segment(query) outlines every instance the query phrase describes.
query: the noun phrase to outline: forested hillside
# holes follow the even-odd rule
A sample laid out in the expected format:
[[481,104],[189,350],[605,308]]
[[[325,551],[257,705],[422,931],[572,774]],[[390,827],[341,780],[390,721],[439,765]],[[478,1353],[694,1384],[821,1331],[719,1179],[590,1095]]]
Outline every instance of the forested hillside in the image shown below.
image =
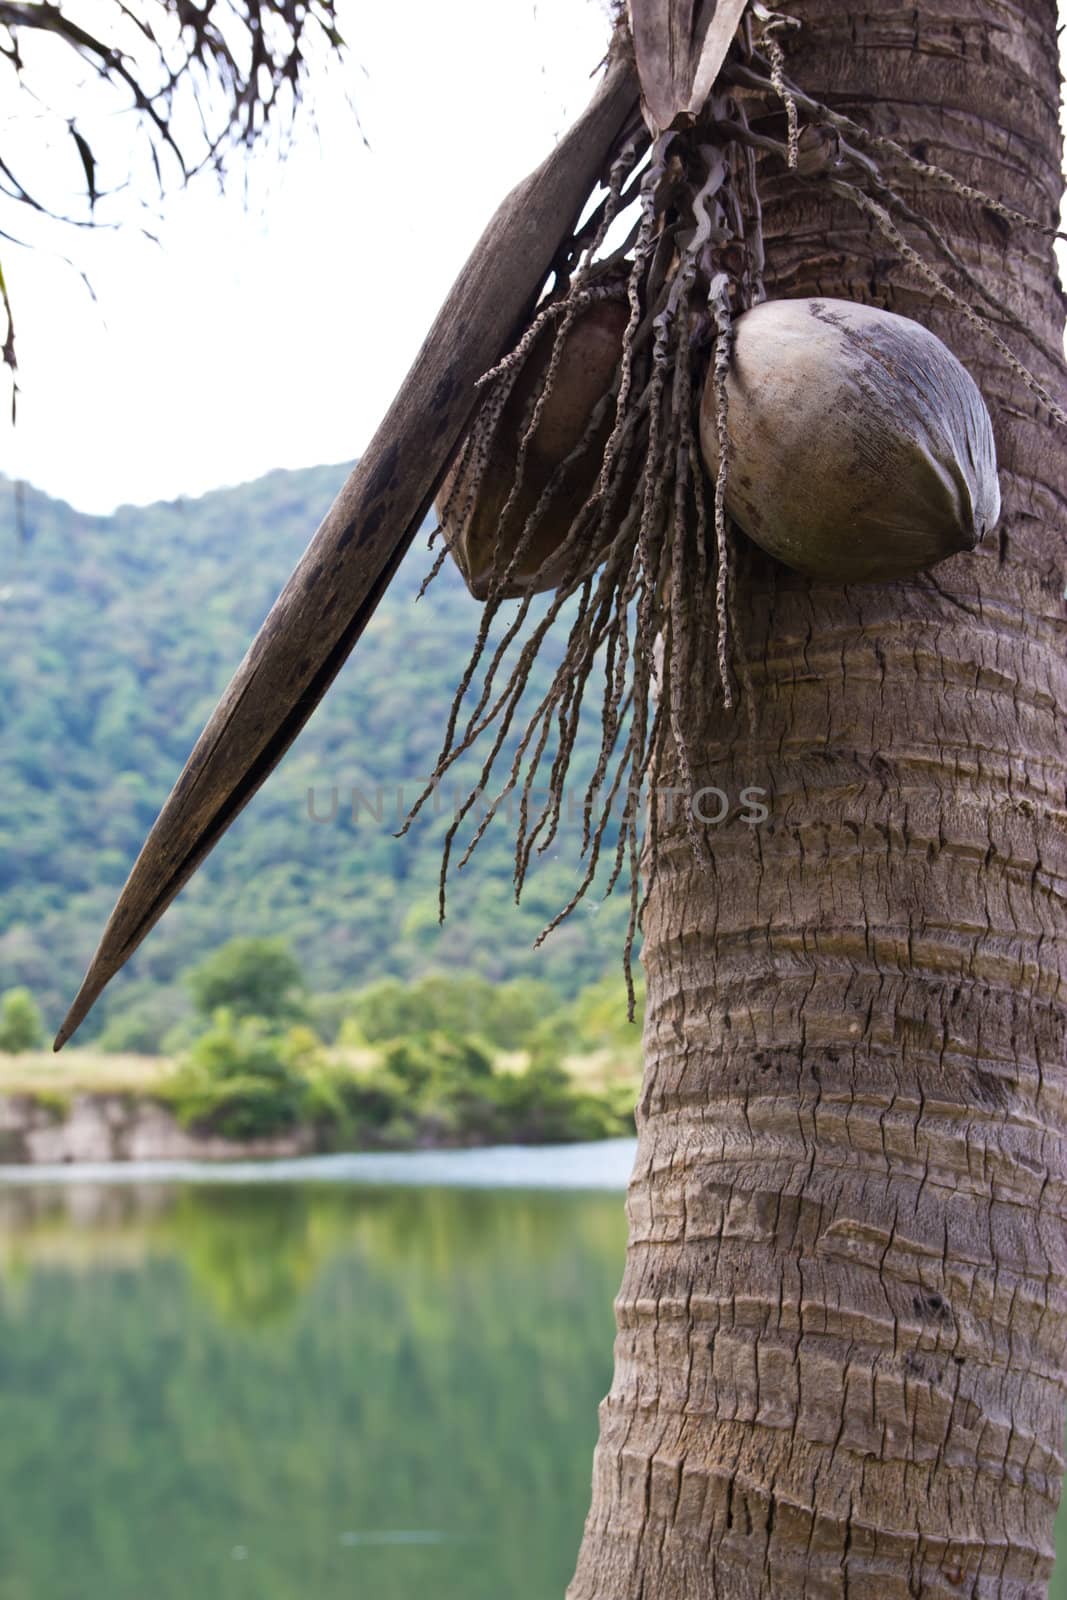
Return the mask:
[[[271,474],[254,483],[189,501],[121,509],[111,518],[91,518],[30,489],[17,515],[14,485],[0,478],[0,988],[24,983],[56,1022],[74,991],[140,843],[231,672],[346,473],[340,466]],[[472,970],[490,977],[540,976],[569,995],[613,966],[620,950],[626,906],[593,898],[535,954],[532,940],[574,889],[579,830],[568,827],[513,906],[510,830],[499,818],[467,868],[453,875],[446,926],[437,925],[437,866],[451,802],[396,841],[398,786],[409,800],[432,768],[453,688],[462,671],[480,612],[449,566],[417,605],[414,596],[431,560],[421,540],[399,573],[369,630],[300,741],[98,1007],[86,1036],[151,990],[155,1003],[182,970],[233,935],[277,933],[289,938],[314,989],[328,992],[390,973],[409,978],[430,969]],[[350,805],[354,787],[373,802],[380,785],[383,816]],[[589,771],[588,728],[578,772]]]

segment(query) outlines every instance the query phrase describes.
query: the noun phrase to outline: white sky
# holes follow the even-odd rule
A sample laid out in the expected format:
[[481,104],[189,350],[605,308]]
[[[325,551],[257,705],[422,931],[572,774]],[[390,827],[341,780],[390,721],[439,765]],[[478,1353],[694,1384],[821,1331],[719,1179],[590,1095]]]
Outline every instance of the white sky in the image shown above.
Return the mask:
[[[55,254],[4,247],[2,260],[15,310],[20,370],[17,426],[7,424],[7,394],[0,398],[0,469],[91,512],[249,480],[271,469],[347,460],[364,448],[474,241],[505,192],[545,155],[589,97],[609,33],[605,0],[407,0],[402,6],[349,1],[341,25],[350,46],[348,67],[316,106],[317,134],[303,118],[285,164],[267,149],[251,158],[247,198],[239,158],[225,196],[209,176],[170,196],[153,245],[133,226],[107,234],[51,236],[90,277],[99,304],[93,304],[77,272]],[[351,93],[369,149],[343,96]]]
[[[54,253],[3,248],[3,265],[16,311],[20,380],[18,423],[12,431],[0,397],[0,468],[88,511],[191,494],[253,478],[271,469],[346,460],[362,451],[484,223],[510,186],[539,161],[586,101],[608,37],[607,0],[411,0],[392,6],[347,0],[341,27],[351,46],[348,67],[316,104],[318,133],[303,119],[285,165],[266,149],[251,158],[247,197],[239,159],[225,196],[207,176],[170,196],[153,245],[133,225],[108,234],[64,233],[57,242],[90,277],[99,303],[93,305],[76,271]],[[356,103],[368,150],[343,95],[347,88]]]

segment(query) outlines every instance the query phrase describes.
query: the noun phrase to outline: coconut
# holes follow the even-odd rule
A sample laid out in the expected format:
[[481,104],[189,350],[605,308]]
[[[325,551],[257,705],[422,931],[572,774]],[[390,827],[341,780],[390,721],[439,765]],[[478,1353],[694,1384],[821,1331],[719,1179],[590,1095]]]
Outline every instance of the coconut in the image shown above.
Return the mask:
[[[820,298],[764,302],[738,318],[727,382],[729,458],[725,508],[761,548],[802,573],[837,584],[904,577],[976,545],[998,520],[1000,504],[992,426],[979,389],[959,361],[936,335],[910,319],[862,304]],[[714,387],[710,377],[701,402],[700,433],[703,456],[713,477],[719,466]]]
[[[580,444],[594,408],[610,389],[620,360],[629,311],[625,300],[603,299],[583,307],[565,334],[555,375],[537,425],[528,443],[521,484],[503,523],[502,517],[514,487],[518,452],[551,360],[558,324],[549,323],[540,331],[519,373],[488,445],[488,457],[472,504],[469,491],[476,462],[457,459],[444,480],[436,503],[449,547],[472,593],[481,601],[488,597],[495,572],[504,571],[519,546],[528,520],[557,469]],[[582,507],[595,487],[614,417],[611,405],[576,462],[566,469],[502,593],[510,597],[554,588],[565,578],[575,547],[555,562]],[[608,530],[595,545],[588,533],[577,570],[580,576],[593,569],[611,536]]]

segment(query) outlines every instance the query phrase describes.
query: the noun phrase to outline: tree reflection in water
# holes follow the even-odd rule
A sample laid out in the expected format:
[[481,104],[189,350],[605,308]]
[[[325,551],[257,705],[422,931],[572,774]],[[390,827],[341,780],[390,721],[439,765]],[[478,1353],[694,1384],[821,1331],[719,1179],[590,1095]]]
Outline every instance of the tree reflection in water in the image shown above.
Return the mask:
[[621,1272],[626,1227],[619,1195],[295,1185],[254,1187],[0,1189],[0,1600],[122,1600],[251,1597],[373,1595],[376,1600],[412,1600],[424,1593],[448,1600],[555,1600],[569,1579],[587,1495],[597,1402],[610,1381],[611,1303]]

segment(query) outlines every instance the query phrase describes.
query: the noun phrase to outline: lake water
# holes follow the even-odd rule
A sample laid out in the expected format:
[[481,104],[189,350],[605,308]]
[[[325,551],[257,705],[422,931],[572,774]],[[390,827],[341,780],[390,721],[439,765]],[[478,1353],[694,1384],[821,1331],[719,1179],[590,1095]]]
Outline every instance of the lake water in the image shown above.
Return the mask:
[[571,1574],[587,1501],[597,1404],[610,1383],[613,1301],[626,1246],[622,1198],[634,1144],[620,1140],[604,1146],[393,1157],[343,1157],[269,1168],[185,1169],[182,1182],[148,1169],[0,1172],[0,1600],[502,1600],[560,1600]]

